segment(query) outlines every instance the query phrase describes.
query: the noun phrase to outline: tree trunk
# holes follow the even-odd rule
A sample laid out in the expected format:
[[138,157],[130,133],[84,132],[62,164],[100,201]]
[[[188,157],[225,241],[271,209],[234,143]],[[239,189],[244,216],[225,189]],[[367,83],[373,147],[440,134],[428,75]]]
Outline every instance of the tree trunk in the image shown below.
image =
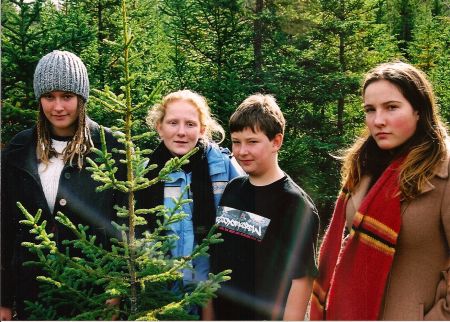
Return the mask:
[[263,29],[262,19],[261,15],[264,7],[264,0],[256,0],[255,7],[254,33],[253,38],[254,63],[254,72],[255,82],[258,84],[262,82],[261,76],[262,72],[263,59],[262,54]]
[[98,0],[97,5],[97,22],[98,34],[97,32],[98,50],[99,63],[98,70],[99,80],[102,85],[105,81],[105,76],[104,72],[105,68],[105,57],[104,52],[102,55],[103,41],[105,34],[103,22],[103,5],[102,0]]
[[[337,104],[337,129],[339,134],[341,135],[343,134],[344,120],[343,122],[345,103],[345,95],[343,94],[345,90],[340,83],[339,88],[340,95]],[[345,37],[344,32],[340,31],[339,34],[339,65],[340,71],[343,77],[346,70],[345,49]],[[345,1],[342,1],[341,6],[342,4],[342,16],[341,18],[343,23],[345,20]]]

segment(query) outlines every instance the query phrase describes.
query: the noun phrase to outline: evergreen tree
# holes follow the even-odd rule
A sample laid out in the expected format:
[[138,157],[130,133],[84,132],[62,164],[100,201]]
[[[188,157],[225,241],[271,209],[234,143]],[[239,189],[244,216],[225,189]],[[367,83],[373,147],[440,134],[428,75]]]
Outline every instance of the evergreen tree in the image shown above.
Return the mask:
[[449,34],[448,17],[433,15],[433,11],[431,6],[424,6],[420,8],[419,20],[417,19],[410,44],[409,45],[408,52],[411,62],[424,71],[428,73],[435,67],[440,59],[448,53],[448,38]]
[[42,36],[46,30],[39,24],[43,7],[44,0],[40,0],[32,2],[21,0],[9,0],[2,2],[2,98],[7,97],[10,91],[14,91],[16,100],[10,103],[14,105],[20,102],[25,108],[29,108],[34,100],[32,79],[28,76],[33,73],[36,64],[41,54],[40,48],[41,46],[40,41]]
[[399,41],[399,46],[402,51],[406,53],[408,47],[408,43],[412,40],[413,26],[415,6],[414,5],[413,0],[398,0],[393,2],[393,12],[390,14],[394,14],[398,15],[393,17],[395,34],[396,34]]
[[32,126],[35,122],[37,105],[35,101],[33,90],[33,72],[40,57],[55,49],[66,50],[77,53],[87,61],[82,52],[84,48],[88,47],[93,37],[86,19],[86,15],[78,8],[66,11],[57,9],[52,2],[41,0],[32,1],[16,0],[8,0],[2,2],[2,92],[3,109],[2,114],[2,132],[3,142],[8,142],[11,137],[21,131]]
[[[333,156],[353,139],[363,125],[363,119],[359,91],[362,74],[375,64],[399,56],[395,40],[389,35],[388,28],[377,20],[379,9],[372,1],[363,1],[317,0],[292,3],[288,1],[277,5],[277,12],[282,13],[281,27],[284,21],[295,21],[300,25],[281,28],[276,28],[280,40],[277,45],[278,51],[272,50],[277,55],[283,57],[282,64],[274,65],[274,70],[281,70],[278,82],[282,88],[274,93],[280,93],[284,103],[287,126],[284,148],[280,155],[283,168],[311,194],[323,217],[324,227],[329,218],[339,186],[339,163]],[[284,31],[286,35],[281,34],[280,29]]]
[[23,0],[8,0],[1,3],[2,41],[2,51],[1,60],[2,70],[1,85],[2,89],[1,93],[2,105],[2,143],[7,142],[17,133],[31,126],[34,122],[35,118],[33,88],[32,80],[29,76],[33,73],[36,64],[41,54],[39,42],[45,30],[41,29],[39,23],[44,1],[40,0],[30,3]]
[[[213,228],[200,245],[195,248],[191,256],[173,259],[169,256],[172,243],[177,235],[165,234],[169,229],[169,225],[183,218],[185,214],[178,211],[183,204],[191,200],[178,199],[173,210],[160,206],[150,209],[135,209],[135,192],[167,178],[169,173],[181,167],[196,150],[192,151],[181,158],[174,158],[168,162],[156,178],[149,180],[143,176],[157,165],[147,165],[149,158],[145,156],[151,151],[141,150],[134,142],[147,134],[135,135],[132,130],[133,118],[135,111],[148,105],[161,88],[156,88],[145,100],[138,104],[132,104],[132,88],[135,82],[135,75],[131,74],[130,63],[133,59],[133,36],[129,30],[126,3],[122,1],[123,36],[122,41],[123,56],[117,59],[123,69],[121,94],[115,95],[107,85],[103,91],[94,90],[94,99],[112,112],[122,116],[121,122],[122,126],[114,129],[119,142],[123,143],[123,150],[115,151],[107,151],[104,136],[102,132],[102,149],[92,149],[98,156],[95,161],[87,158],[94,179],[100,182],[99,191],[106,189],[116,189],[127,194],[128,202],[126,207],[117,207],[118,220],[112,224],[121,233],[122,239],[111,239],[112,246],[111,250],[104,248],[96,243],[95,237],[86,234],[88,227],[81,225],[75,227],[68,217],[58,211],[56,219],[60,224],[69,228],[74,233],[74,240],[63,241],[66,251],[53,240],[53,234],[46,231],[46,221],[40,222],[40,211],[33,216],[18,203],[25,216],[21,223],[30,227],[30,233],[36,235],[36,243],[23,242],[23,246],[37,255],[37,261],[29,264],[39,265],[46,274],[36,277],[42,284],[38,303],[27,303],[33,314],[30,318],[41,320],[55,319],[70,320],[84,320],[111,319],[118,316],[127,319],[136,320],[177,319],[191,319],[196,317],[187,314],[187,308],[191,305],[203,305],[211,298],[221,282],[229,279],[227,271],[215,275],[210,274],[209,279],[198,284],[194,290],[180,294],[172,293],[169,286],[182,280],[181,269],[190,267],[190,263],[193,258],[206,255],[209,245],[220,241]],[[127,168],[127,177],[125,182],[115,176],[118,168],[111,153],[118,153]],[[136,235],[136,228],[147,224],[146,216],[157,216],[157,227],[152,231],[147,231],[140,236]],[[73,307],[70,316],[61,316],[58,312],[58,307],[69,304]],[[121,306],[104,304],[120,298]],[[76,257],[70,256],[77,249],[83,256]]]
[[167,32],[170,38],[173,49],[172,59],[175,67],[173,77],[175,88],[190,88],[199,92],[210,99],[213,112],[222,120],[227,120],[237,103],[244,97],[238,97],[239,93],[245,92],[246,84],[241,82],[243,71],[246,67],[252,64],[251,55],[246,51],[251,49],[251,35],[248,31],[251,27],[251,23],[243,13],[243,0],[224,1],[202,0],[166,0],[161,7],[165,17]]

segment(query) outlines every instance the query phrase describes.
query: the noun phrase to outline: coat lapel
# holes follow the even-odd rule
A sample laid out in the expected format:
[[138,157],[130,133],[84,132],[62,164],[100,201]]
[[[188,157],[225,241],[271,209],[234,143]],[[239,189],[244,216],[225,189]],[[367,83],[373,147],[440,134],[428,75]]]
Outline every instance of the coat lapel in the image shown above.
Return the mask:
[[[437,167],[434,172],[435,176],[444,179],[448,178],[449,174],[449,157],[447,156]],[[435,186],[428,180],[427,180],[424,187],[421,191],[421,194],[428,192],[435,189]]]

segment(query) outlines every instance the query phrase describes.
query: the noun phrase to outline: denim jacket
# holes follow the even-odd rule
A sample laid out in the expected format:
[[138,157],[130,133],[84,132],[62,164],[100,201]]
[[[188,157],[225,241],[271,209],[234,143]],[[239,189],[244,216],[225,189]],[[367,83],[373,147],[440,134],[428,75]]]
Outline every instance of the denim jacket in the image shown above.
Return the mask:
[[[217,207],[228,181],[244,173],[234,158],[232,158],[229,150],[210,144],[207,149],[207,157],[213,190],[215,205]],[[171,251],[173,257],[189,256],[197,243],[195,239],[193,223],[192,219],[193,207],[193,203],[185,203],[182,209],[188,216],[181,220],[171,225],[172,234],[178,235],[179,239],[175,241],[174,247]],[[169,174],[170,180],[165,183],[164,192],[164,206],[169,209],[173,208],[175,204],[172,198],[178,199],[186,186],[191,183],[192,173],[186,173],[182,170]],[[209,257],[200,257],[193,261],[193,271],[187,269],[183,271],[184,275],[184,284],[191,282],[195,282],[207,279],[209,271]],[[192,198],[187,191],[182,197],[184,199]]]

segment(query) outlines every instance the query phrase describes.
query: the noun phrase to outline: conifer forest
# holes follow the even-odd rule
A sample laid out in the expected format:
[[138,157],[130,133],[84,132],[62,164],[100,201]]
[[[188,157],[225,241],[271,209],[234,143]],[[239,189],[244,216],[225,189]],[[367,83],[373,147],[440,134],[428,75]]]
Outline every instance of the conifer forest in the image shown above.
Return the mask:
[[[109,151],[97,150],[98,159],[89,161],[92,170],[105,189],[111,187],[130,194],[154,183],[139,179],[147,172],[146,159],[158,142],[145,123],[146,110],[168,93],[180,89],[191,89],[206,97],[214,114],[228,134],[222,146],[232,148],[227,130],[229,117],[244,98],[254,93],[274,94],[286,118],[286,133],[279,158],[281,167],[311,196],[319,211],[322,231],[327,225],[340,187],[340,162],[337,156],[353,142],[365,125],[360,88],[363,75],[378,63],[399,60],[411,63],[425,72],[433,85],[443,121],[450,123],[450,0],[126,0],[4,0],[1,4],[2,33],[1,37],[1,142],[2,148],[16,133],[35,125],[38,107],[33,90],[33,73],[39,58],[55,49],[73,52],[81,58],[88,70],[91,92],[88,108],[89,117],[100,124],[121,131],[119,138],[124,145],[121,158],[131,171],[123,183],[114,177],[114,163]],[[80,279],[107,290],[107,295],[92,297],[88,312],[78,314],[77,319],[109,319],[114,312],[100,312],[98,308],[108,297],[121,296],[129,299],[122,314],[128,319],[189,319],[182,309],[187,305],[204,303],[227,277],[227,272],[217,275],[180,299],[173,299],[161,285],[179,277],[179,268],[187,266],[192,258],[163,260],[169,241],[158,236],[159,231],[127,242],[116,241],[113,251],[108,254],[83,234],[83,227],[72,227],[80,248],[90,254],[86,259],[74,260],[57,251],[39,221],[39,214],[30,214],[23,208],[25,225],[34,226],[34,233],[41,236],[41,246],[29,245],[38,254],[52,253],[45,265],[56,274],[68,264],[73,269],[65,273],[68,285]],[[135,210],[132,196],[128,207],[117,207],[119,216],[133,219],[132,226],[141,224],[146,211]],[[161,215],[161,230],[180,216],[166,209],[153,209]],[[192,256],[199,256],[208,251],[208,245],[219,241],[212,231]],[[38,320],[55,319],[51,312],[38,304],[33,304]],[[190,155],[167,164],[166,172],[181,166]],[[50,275],[42,280],[50,286],[63,283]],[[141,260],[148,253],[148,243],[156,255],[149,261]],[[71,221],[62,214],[59,221],[69,227]],[[127,230],[117,221],[117,229],[125,235]],[[47,298],[55,294],[55,288],[48,287]],[[148,299],[157,299],[150,303],[141,302],[144,293]]]

